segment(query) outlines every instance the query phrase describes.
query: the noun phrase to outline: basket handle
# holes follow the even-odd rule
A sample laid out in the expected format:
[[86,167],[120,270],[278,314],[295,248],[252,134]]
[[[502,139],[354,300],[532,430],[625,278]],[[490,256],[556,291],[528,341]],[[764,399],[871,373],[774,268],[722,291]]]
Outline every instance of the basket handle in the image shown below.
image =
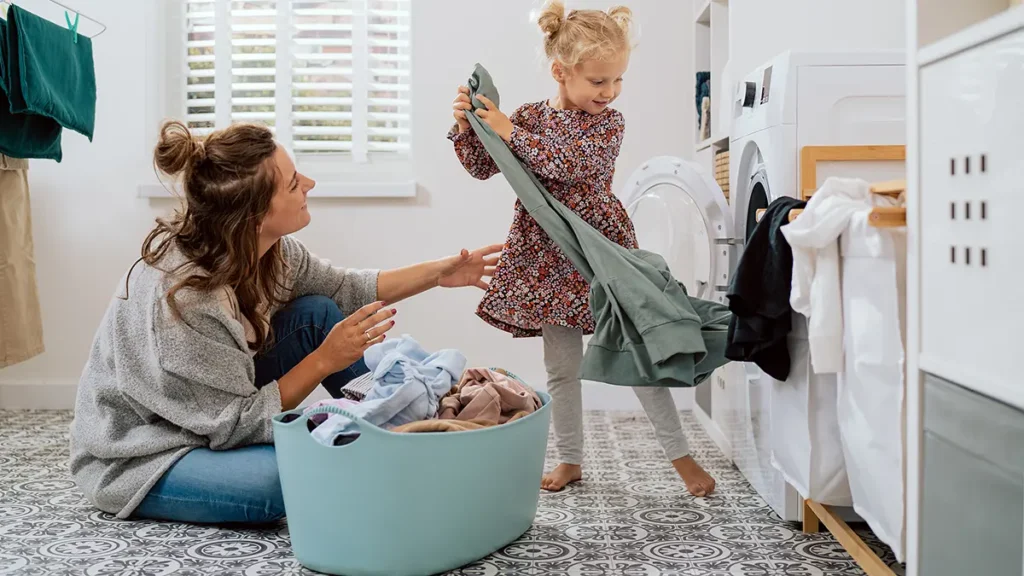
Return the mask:
[[332,405],[323,405],[303,413],[303,417],[307,419],[311,416],[318,414],[330,414],[343,416],[349,419],[355,423],[359,429],[360,434],[369,433],[384,436],[389,434],[389,432],[373,424],[361,417],[356,415],[349,411]]

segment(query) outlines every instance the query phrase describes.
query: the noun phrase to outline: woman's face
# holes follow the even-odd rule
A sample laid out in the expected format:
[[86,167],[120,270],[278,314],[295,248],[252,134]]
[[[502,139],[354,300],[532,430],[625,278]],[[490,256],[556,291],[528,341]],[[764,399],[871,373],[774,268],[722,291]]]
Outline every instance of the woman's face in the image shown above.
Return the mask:
[[277,187],[271,201],[270,208],[262,223],[260,230],[261,237],[271,244],[284,236],[297,232],[309,224],[311,218],[307,208],[306,198],[308,193],[315,185],[315,181],[298,173],[292,160],[284,149],[278,145],[273,157],[278,173]]

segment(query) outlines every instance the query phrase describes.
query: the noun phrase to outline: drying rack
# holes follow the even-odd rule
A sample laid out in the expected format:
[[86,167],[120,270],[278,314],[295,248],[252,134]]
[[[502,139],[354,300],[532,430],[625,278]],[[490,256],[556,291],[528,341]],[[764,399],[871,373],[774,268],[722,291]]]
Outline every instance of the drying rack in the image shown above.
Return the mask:
[[[89,38],[94,38],[106,31],[106,25],[99,21],[90,17],[74,8],[56,0],[34,0],[30,2],[26,2],[19,0],[0,0],[0,17],[6,18],[6,11],[4,7],[17,6],[34,14],[62,26],[66,25],[75,32]],[[79,18],[88,23],[87,28],[99,28],[99,30],[88,34],[79,29]],[[71,22],[74,17],[74,23]]]
[[[803,533],[818,533],[822,523],[868,576],[895,576],[894,572],[886,565],[851,527],[827,505],[805,498],[803,505]],[[905,146],[805,146],[801,151],[801,171],[800,186],[802,200],[808,200],[817,189],[817,161],[873,161],[882,160],[905,161]],[[871,207],[868,219],[870,225],[877,227],[898,227],[906,225],[906,208],[902,206]],[[896,197],[903,194],[906,188],[906,180],[893,180],[872,184],[870,193]],[[791,223],[802,213],[803,209],[791,209],[787,217]],[[765,210],[758,209],[755,217],[759,221]]]

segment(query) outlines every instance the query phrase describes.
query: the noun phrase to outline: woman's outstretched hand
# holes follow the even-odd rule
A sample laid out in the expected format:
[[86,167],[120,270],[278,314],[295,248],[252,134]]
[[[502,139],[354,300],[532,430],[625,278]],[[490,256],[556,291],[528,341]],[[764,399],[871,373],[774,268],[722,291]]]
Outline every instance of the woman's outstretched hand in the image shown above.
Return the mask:
[[460,254],[449,257],[441,261],[442,266],[438,281],[439,287],[456,288],[473,286],[486,290],[490,285],[483,279],[492,277],[498,263],[503,246],[502,244],[497,244],[475,250],[471,252],[463,249]]

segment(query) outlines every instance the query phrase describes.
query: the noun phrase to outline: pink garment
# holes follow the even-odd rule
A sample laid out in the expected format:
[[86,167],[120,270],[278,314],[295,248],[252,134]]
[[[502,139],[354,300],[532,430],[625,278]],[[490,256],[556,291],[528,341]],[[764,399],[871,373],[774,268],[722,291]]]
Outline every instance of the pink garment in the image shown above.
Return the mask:
[[467,369],[460,382],[449,395],[442,399],[441,406],[437,417],[441,419],[481,420],[501,425],[517,415],[533,413],[541,406],[541,401],[533,390],[507,375],[492,370],[480,368]]

